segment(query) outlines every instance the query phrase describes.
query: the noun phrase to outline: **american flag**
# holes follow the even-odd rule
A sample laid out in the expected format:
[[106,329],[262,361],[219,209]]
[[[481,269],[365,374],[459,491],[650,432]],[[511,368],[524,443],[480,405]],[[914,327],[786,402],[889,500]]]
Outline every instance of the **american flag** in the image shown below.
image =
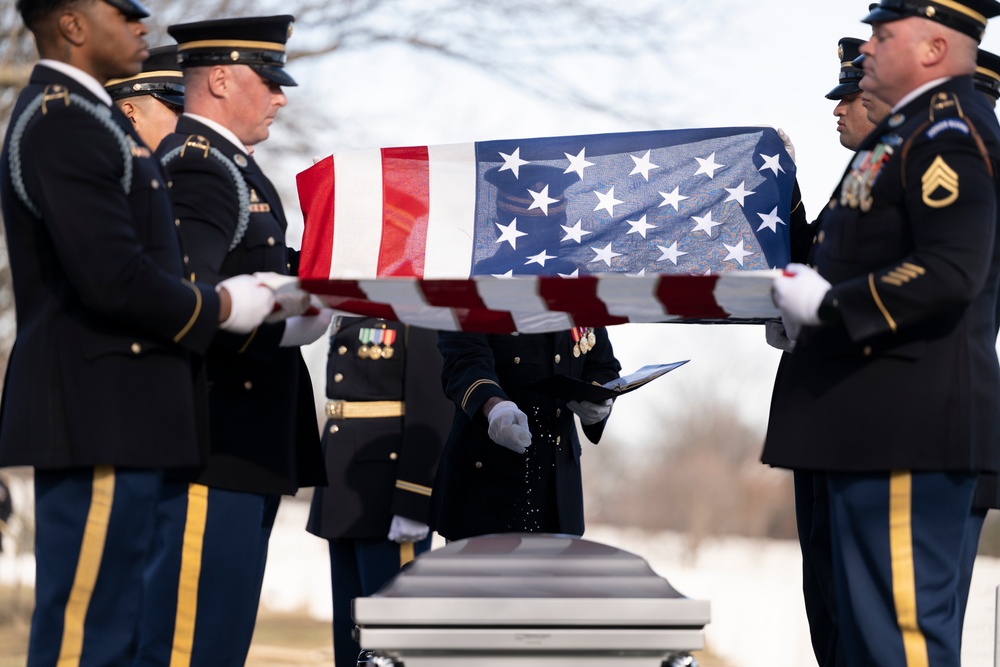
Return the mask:
[[[524,319],[554,321],[544,327],[605,324],[618,322],[769,316],[759,294],[747,304],[719,303],[715,295],[718,274],[784,266],[789,256],[788,223],[795,168],[774,129],[758,127],[660,131],[480,142],[472,144],[394,148],[336,153],[298,175],[298,186],[306,224],[299,274],[304,286],[345,310],[388,316],[414,313],[437,322],[436,328],[525,327]],[[650,300],[660,303],[617,314],[625,303]],[[672,289],[710,296],[711,303],[699,304]],[[597,296],[605,282],[617,296],[611,305]],[[440,294],[471,293],[477,298],[443,299]],[[542,296],[542,292],[574,294],[570,300]],[[612,281],[610,273],[650,280]],[[504,278],[520,278],[521,285],[502,284]],[[677,312],[676,301],[696,306]],[[570,279],[560,287],[551,279]],[[485,318],[468,317],[480,310]],[[525,290],[538,298],[525,300]]]

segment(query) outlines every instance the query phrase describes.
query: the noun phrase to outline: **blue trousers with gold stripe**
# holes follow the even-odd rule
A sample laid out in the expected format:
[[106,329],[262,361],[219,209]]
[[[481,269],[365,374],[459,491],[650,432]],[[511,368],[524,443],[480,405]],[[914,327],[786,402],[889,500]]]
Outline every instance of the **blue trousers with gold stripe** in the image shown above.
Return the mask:
[[960,639],[963,603],[960,572],[971,526],[970,511],[975,482],[975,474],[897,471],[889,473],[854,474],[826,473],[829,500],[837,622],[845,663],[852,666],[960,667]]
[[153,537],[153,518],[162,478],[160,471],[139,471],[100,466],[95,468],[54,471],[36,470],[34,480],[36,532],[36,605],[32,624],[27,666],[32,667],[125,667],[131,664],[143,588],[142,571]]
[[432,538],[429,534],[425,539],[415,543],[398,543],[385,539],[334,539],[329,542],[333,604],[333,635],[335,667],[356,667],[360,647],[353,637],[352,602],[354,598],[367,596],[374,593],[399,572],[400,568],[416,556],[429,550]]
[[145,571],[145,591],[140,628],[137,667],[242,667],[246,660],[255,624],[270,535],[281,496],[226,491],[201,485],[168,481],[164,483],[157,513],[156,543]]

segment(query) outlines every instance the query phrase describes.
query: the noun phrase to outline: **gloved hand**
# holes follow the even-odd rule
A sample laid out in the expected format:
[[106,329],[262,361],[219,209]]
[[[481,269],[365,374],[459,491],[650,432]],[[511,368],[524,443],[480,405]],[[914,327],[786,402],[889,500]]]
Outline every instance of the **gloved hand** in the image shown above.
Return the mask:
[[792,275],[782,275],[776,279],[773,288],[773,296],[775,303],[781,311],[783,320],[787,326],[818,325],[820,321],[818,313],[820,304],[831,287],[830,283],[810,267],[802,264],[792,263],[785,268],[785,272]]
[[766,342],[772,347],[785,352],[790,352],[794,349],[799,328],[793,325],[786,326],[786,323],[781,319],[773,319],[765,322],[765,334]]
[[311,295],[298,287],[298,277],[271,272],[257,272],[253,274],[262,284],[268,285],[275,293],[276,303],[274,310],[264,320],[268,323],[275,323],[304,313],[309,309],[311,302]]
[[527,417],[512,401],[501,401],[494,406],[488,416],[488,434],[492,441],[522,455],[531,444],[531,435],[527,425],[528,423]]
[[788,136],[781,128],[777,128],[776,131],[783,143],[786,151],[791,159],[794,164],[795,162],[795,150],[793,144]]
[[285,320],[285,329],[279,344],[280,347],[296,347],[309,344],[316,341],[327,332],[334,314],[333,309],[324,308],[316,315],[303,315],[291,317]]
[[578,416],[583,425],[591,425],[601,421],[610,414],[612,405],[612,399],[608,398],[604,402],[597,404],[587,401],[571,401],[567,402],[567,407]]
[[219,325],[220,329],[234,333],[245,334],[252,331],[263,322],[264,318],[273,311],[275,300],[274,292],[252,275],[243,274],[228,278],[217,284],[215,288],[217,292],[226,291],[230,297],[230,313],[228,318]]
[[391,524],[388,535],[389,540],[397,543],[410,542],[417,542],[425,538],[429,533],[429,526],[423,523],[398,515],[394,515]]

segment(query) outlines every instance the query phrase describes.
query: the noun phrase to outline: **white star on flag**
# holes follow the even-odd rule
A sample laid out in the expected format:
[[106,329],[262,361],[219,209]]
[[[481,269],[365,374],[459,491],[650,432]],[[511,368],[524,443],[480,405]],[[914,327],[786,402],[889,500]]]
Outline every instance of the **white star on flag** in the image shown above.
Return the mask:
[[516,178],[519,178],[519,167],[530,163],[530,161],[522,160],[520,159],[519,154],[520,148],[516,148],[513,153],[509,155],[499,151],[500,156],[504,159],[504,164],[498,171],[511,170]]
[[764,163],[758,170],[758,172],[767,169],[771,169],[776,177],[779,172],[784,172],[784,171],[779,162],[779,154],[771,156],[760,154],[760,157],[764,158]]
[[491,274],[494,278],[501,279],[513,279],[513,269],[507,271],[507,272],[503,274]]
[[636,165],[630,173],[630,175],[641,174],[648,183],[649,180],[649,172],[653,169],[661,168],[658,165],[651,163],[650,158],[651,150],[647,150],[645,154],[642,157],[630,156]]
[[545,262],[549,259],[554,259],[556,256],[547,255],[547,251],[543,250],[542,252],[536,255],[527,257],[528,261],[524,263],[527,265],[536,263],[543,267],[545,266]]
[[777,207],[775,207],[769,214],[758,213],[758,215],[762,220],[762,224],[758,227],[757,231],[761,231],[765,227],[769,228],[772,232],[777,232],[777,224],[785,224],[777,214]]
[[754,253],[744,250],[744,241],[740,240],[736,246],[731,246],[724,243],[723,244],[729,252],[727,256],[723,261],[735,260],[742,266],[745,257]]
[[645,276],[645,268],[641,268],[637,273],[633,274],[626,274],[628,277],[632,277],[636,278]]
[[582,181],[584,178],[584,170],[588,167],[594,166],[595,163],[587,161],[585,158],[585,148],[582,148],[578,155],[574,156],[568,153],[564,153],[569,162],[569,167],[562,173],[567,174],[571,172],[576,172]]
[[714,226],[718,226],[724,224],[721,222],[713,222],[711,210],[704,217],[692,216],[692,219],[698,222],[691,232],[701,231],[705,232],[710,238],[712,234],[711,230]]
[[679,187],[675,187],[671,193],[659,192],[659,194],[663,197],[664,201],[658,206],[661,207],[671,205],[674,207],[675,211],[678,211],[678,205],[680,201],[688,199],[690,197],[679,195]]
[[657,246],[662,253],[661,257],[656,261],[670,260],[676,267],[679,256],[689,254],[683,251],[679,251],[677,247],[677,240],[671,246],[667,247],[661,246]]
[[570,227],[565,225],[561,225],[562,229],[566,232],[566,236],[561,241],[573,240],[577,243],[581,243],[584,235],[590,234],[593,232],[582,229],[582,218],[574,226]]
[[646,215],[644,215],[638,220],[633,221],[629,220],[626,221],[631,227],[627,234],[639,233],[644,238],[646,238],[646,231],[649,229],[655,229],[657,225],[647,224]]
[[527,208],[530,210],[537,208],[542,209],[545,216],[548,216],[548,207],[552,204],[556,203],[560,200],[551,198],[548,195],[549,186],[547,185],[539,192],[535,192],[529,189],[528,192],[533,198],[533,203]]
[[741,206],[745,206],[745,197],[756,193],[753,191],[749,191],[745,189],[745,180],[736,188],[724,188],[730,193],[728,198],[724,201],[738,201]]
[[511,248],[516,250],[516,238],[527,235],[527,233],[518,231],[516,226],[518,220],[514,218],[509,225],[505,226],[497,222],[496,225],[502,232],[496,243],[508,242],[510,244]]
[[614,192],[614,187],[612,186],[608,192],[603,194],[597,191],[594,192],[598,198],[600,202],[594,210],[595,212],[603,209],[608,211],[611,217],[614,217],[613,206],[625,203],[621,200],[615,199]]
[[695,173],[695,176],[703,173],[709,176],[710,179],[714,179],[714,172],[719,169],[723,168],[726,165],[722,165],[715,162],[716,153],[714,151],[708,158],[695,158],[700,165],[698,169]]
[[616,253],[611,250],[612,243],[610,243],[603,249],[592,247],[592,250],[597,254],[591,261],[591,263],[600,261],[604,261],[609,268],[611,265],[611,260],[615,257],[621,256],[621,253]]
[[563,278],[575,278],[579,276],[579,269],[575,269],[571,274],[566,274],[560,273],[556,274]]

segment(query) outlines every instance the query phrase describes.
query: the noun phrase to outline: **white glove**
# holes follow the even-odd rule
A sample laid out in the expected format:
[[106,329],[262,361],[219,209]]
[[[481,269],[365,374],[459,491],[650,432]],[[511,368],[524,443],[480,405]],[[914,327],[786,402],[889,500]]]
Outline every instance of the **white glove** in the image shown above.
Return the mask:
[[279,344],[280,347],[296,347],[309,344],[316,341],[326,333],[333,319],[334,311],[328,308],[324,308],[316,315],[301,315],[288,318],[285,322],[285,329]]
[[398,515],[394,515],[391,524],[388,535],[389,540],[397,543],[410,542],[417,542],[426,538],[429,533],[429,526],[423,523]]
[[793,263],[785,267],[785,272],[793,275],[782,275],[776,279],[773,288],[773,296],[775,303],[781,311],[786,326],[819,325],[820,321],[818,313],[820,304],[832,285],[809,266]]
[[783,143],[785,149],[793,163],[795,163],[795,150],[793,144],[788,136],[781,128],[777,128],[776,131]]
[[578,416],[583,425],[591,425],[599,422],[608,417],[611,411],[612,403],[612,399],[608,398],[604,402],[597,404],[587,401],[571,401],[567,402],[567,407]]
[[253,274],[259,281],[272,289],[275,293],[276,307],[264,321],[268,323],[275,323],[304,313],[309,309],[311,302],[310,294],[300,289],[297,277],[273,272],[257,272]]
[[512,401],[501,401],[494,406],[488,416],[488,434],[492,441],[522,455],[531,444],[531,435],[527,425],[527,417]]
[[226,290],[230,296],[230,313],[228,319],[219,325],[220,329],[234,333],[245,334],[252,331],[263,322],[265,318],[273,311],[275,300],[274,292],[252,275],[243,274],[227,278],[216,285],[216,291]]
[[784,352],[791,352],[794,348],[799,328],[792,325],[790,329],[782,319],[773,319],[765,322],[765,338],[768,345]]

